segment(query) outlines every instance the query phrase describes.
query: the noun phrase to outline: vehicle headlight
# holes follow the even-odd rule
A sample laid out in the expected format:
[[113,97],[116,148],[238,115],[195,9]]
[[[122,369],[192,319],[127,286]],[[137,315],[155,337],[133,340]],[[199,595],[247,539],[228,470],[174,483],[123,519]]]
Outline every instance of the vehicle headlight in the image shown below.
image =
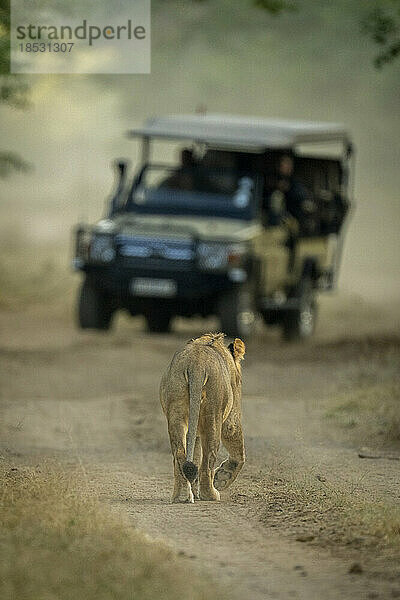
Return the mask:
[[198,265],[200,269],[207,270],[222,270],[231,267],[241,266],[243,258],[246,253],[246,247],[244,244],[208,243],[200,243],[197,248]]
[[200,243],[197,248],[198,260],[198,264],[201,269],[208,270],[221,270],[227,266],[228,256],[228,248],[226,244],[222,244]]
[[115,255],[114,243],[112,235],[101,235],[95,234],[92,238],[90,248],[90,258],[92,261],[106,263],[110,262],[114,259]]

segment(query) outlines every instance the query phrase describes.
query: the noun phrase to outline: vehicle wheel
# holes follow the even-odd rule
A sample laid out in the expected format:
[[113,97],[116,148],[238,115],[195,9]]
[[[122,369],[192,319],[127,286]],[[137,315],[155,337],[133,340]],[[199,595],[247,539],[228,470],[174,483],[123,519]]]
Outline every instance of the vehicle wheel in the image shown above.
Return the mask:
[[221,331],[231,337],[240,337],[245,339],[251,336],[254,330],[256,313],[255,313],[253,296],[251,292],[248,288],[242,288],[238,287],[227,292],[221,295],[218,300],[217,313],[220,321]]
[[300,300],[300,306],[298,309],[288,312],[283,321],[283,338],[287,341],[303,340],[311,337],[314,332],[317,318],[317,305],[311,279],[304,279],[301,283],[295,296]]
[[172,316],[169,312],[165,311],[155,311],[155,310],[145,316],[147,323],[147,328],[149,332],[156,333],[165,333],[169,332],[171,328],[171,324]]
[[110,327],[113,314],[113,310],[110,301],[97,289],[87,280],[85,280],[82,285],[80,292],[78,306],[78,324],[83,329],[89,329],[108,330]]

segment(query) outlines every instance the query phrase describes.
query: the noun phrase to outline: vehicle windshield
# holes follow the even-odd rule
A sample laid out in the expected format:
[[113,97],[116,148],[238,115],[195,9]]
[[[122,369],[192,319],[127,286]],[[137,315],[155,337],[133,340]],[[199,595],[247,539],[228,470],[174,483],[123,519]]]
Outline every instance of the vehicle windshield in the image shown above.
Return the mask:
[[249,220],[255,217],[256,209],[254,178],[228,169],[212,169],[200,166],[180,167],[169,167],[158,165],[146,165],[134,182],[127,206],[127,210],[142,214],[187,215],[209,216]]

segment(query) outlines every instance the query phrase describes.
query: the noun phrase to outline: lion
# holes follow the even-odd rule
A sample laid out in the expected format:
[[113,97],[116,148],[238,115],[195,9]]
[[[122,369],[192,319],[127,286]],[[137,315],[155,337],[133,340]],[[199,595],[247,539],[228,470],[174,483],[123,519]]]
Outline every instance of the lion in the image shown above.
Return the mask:
[[[227,348],[223,342],[225,333],[209,333],[189,341],[183,349],[175,354],[161,381],[160,390],[160,400],[167,421],[174,467],[174,485],[172,502],[186,502],[193,503],[195,499],[214,501],[220,500],[220,492],[230,486],[237,477],[245,462],[245,451],[241,420],[241,389],[242,385],[241,362],[245,353],[245,343],[237,337]],[[221,441],[229,454],[228,458],[214,471],[217,455]]]

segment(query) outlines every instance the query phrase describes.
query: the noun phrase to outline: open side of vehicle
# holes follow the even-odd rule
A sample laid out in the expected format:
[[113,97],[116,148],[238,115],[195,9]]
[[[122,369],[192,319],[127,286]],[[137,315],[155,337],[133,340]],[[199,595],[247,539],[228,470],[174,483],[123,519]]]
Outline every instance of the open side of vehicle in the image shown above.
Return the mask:
[[[315,326],[318,291],[334,289],[340,262],[344,223],[349,204],[350,140],[342,125],[196,115],[188,117],[161,117],[150,120],[143,129],[132,131],[129,135],[142,138],[142,161],[136,173],[129,181],[126,162],[118,162],[118,180],[107,217],[93,226],[77,227],[74,266],[85,274],[78,301],[78,321],[81,328],[109,329],[115,310],[125,309],[132,315],[144,315],[150,332],[168,332],[174,316],[218,315],[223,332],[233,336],[250,337],[258,313],[267,325],[279,325],[286,340],[302,339],[311,336]],[[151,146],[154,141],[170,140],[181,145],[180,163],[171,165],[151,161]],[[290,176],[281,175],[282,165],[290,170]]]

